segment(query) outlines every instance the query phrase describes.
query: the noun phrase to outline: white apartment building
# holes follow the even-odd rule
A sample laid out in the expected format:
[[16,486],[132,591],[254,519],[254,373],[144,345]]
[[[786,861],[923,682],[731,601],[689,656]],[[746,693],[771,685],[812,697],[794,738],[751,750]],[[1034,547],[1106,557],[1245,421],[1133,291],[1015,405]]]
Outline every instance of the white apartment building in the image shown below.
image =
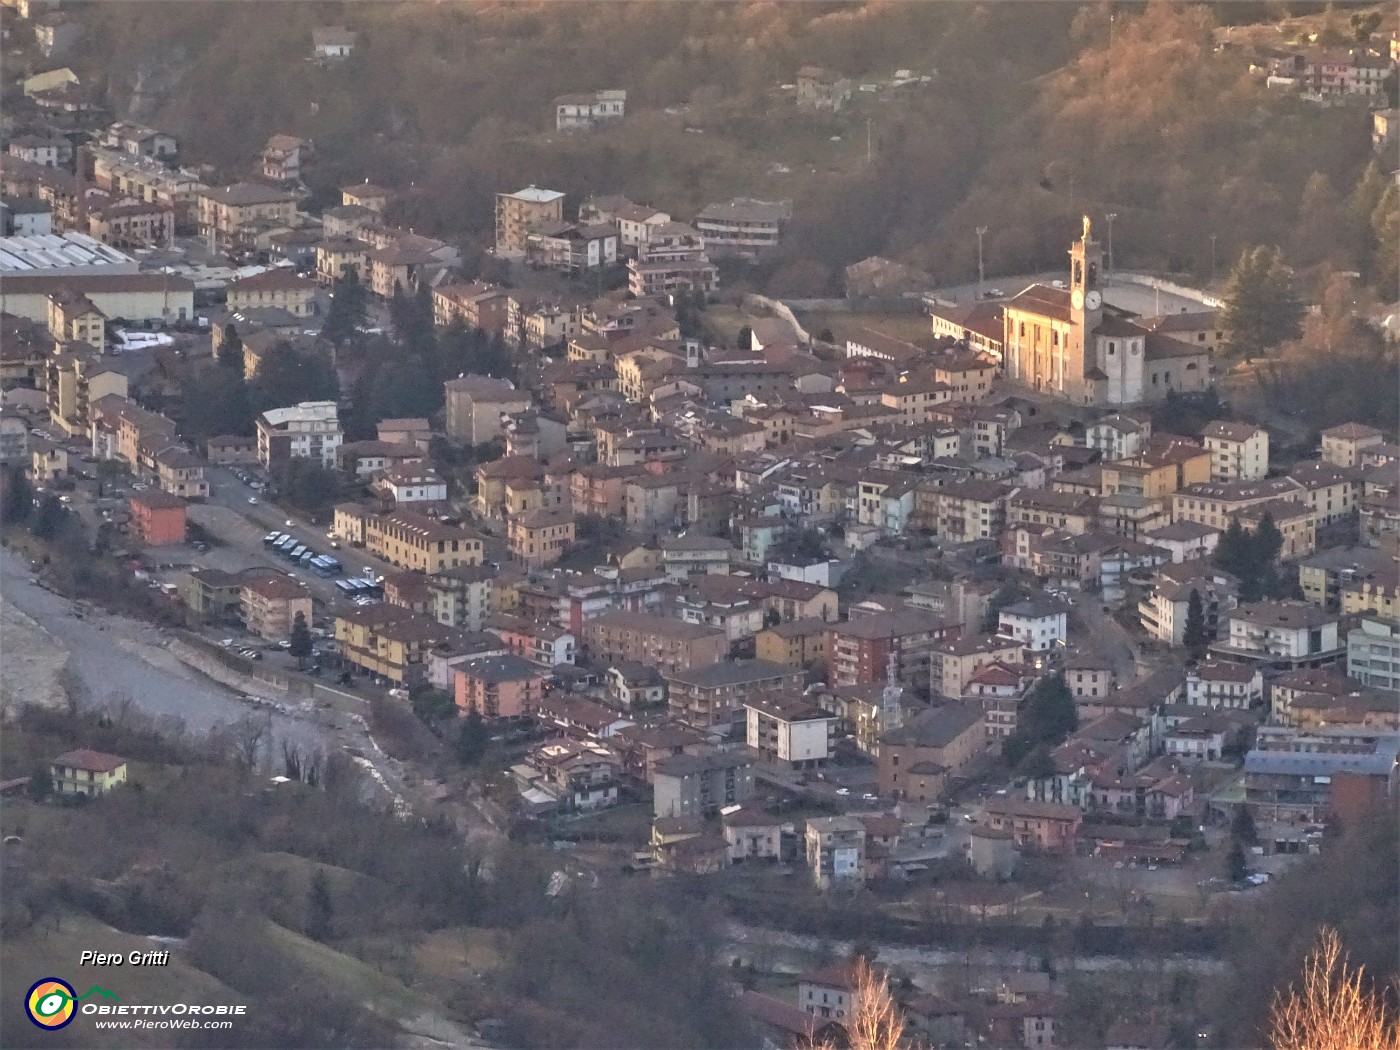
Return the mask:
[[744,198],[737,198],[730,201],[707,205],[697,216],[694,224],[711,255],[727,253],[753,256],[777,246],[784,228],[792,214],[791,202],[770,202]]
[[1000,611],[998,622],[998,634],[1017,640],[1025,650],[1033,652],[1044,652],[1063,647],[1067,640],[1067,609],[1059,603],[1039,598],[1033,598],[1014,604]]
[[337,407],[335,401],[304,402],[294,406],[267,410],[256,420],[258,460],[267,469],[289,458],[298,457],[316,460],[328,469],[335,468],[336,452],[343,440],[343,431],[338,421]]
[[1400,692],[1400,623],[1376,617],[1363,616],[1358,627],[1352,629],[1347,636],[1347,675],[1371,687]]
[[745,703],[747,715],[747,745],[764,755],[797,768],[810,768],[823,764],[831,752],[831,742],[836,731],[837,717],[822,710],[799,694],[773,693],[760,695]]
[[1269,439],[1267,431],[1260,427],[1249,424],[1226,421],[1215,421],[1207,425],[1202,434],[1206,449],[1211,455],[1212,482],[1252,481],[1262,479],[1267,475],[1269,463]]
[[590,93],[563,95],[554,100],[556,131],[589,130],[599,125],[621,121],[625,115],[627,91],[619,89],[606,89]]
[[1337,614],[1329,613],[1310,603],[1298,601],[1266,601],[1239,606],[1230,612],[1228,634],[1221,644],[1212,648],[1220,654],[1275,663],[1286,666],[1318,664],[1341,656],[1345,651],[1339,640],[1339,623]]
[[1264,703],[1263,673],[1256,667],[1242,664],[1207,661],[1188,671],[1186,675],[1186,703],[1195,706],[1244,710]]

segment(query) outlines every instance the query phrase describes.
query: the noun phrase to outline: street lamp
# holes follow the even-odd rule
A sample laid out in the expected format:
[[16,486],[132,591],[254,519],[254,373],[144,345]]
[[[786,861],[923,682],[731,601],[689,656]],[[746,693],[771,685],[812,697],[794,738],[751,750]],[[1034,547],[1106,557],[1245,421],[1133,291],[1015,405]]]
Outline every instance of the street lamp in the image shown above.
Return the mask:
[[1110,279],[1108,283],[1111,283],[1111,278],[1114,271],[1113,228],[1113,224],[1117,217],[1116,213],[1111,212],[1106,215],[1106,219],[1108,226],[1108,269]]
[[1216,250],[1217,234],[1213,232],[1210,236],[1211,248],[1211,267],[1210,274],[1212,286],[1214,284],[1216,276]]
[[976,228],[976,232],[978,243],[978,279],[977,298],[979,301],[982,297],[984,278],[983,239],[989,228],[985,226],[980,226]]

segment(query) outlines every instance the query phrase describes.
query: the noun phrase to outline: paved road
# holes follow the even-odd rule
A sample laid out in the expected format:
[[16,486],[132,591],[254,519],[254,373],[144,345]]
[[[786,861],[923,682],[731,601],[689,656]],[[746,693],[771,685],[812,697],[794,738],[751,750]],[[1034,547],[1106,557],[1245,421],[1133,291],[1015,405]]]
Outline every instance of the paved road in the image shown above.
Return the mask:
[[1087,638],[1087,644],[1100,656],[1112,661],[1115,676],[1120,686],[1126,686],[1146,675],[1148,669],[1144,666],[1138,645],[1128,630],[1112,616],[1104,612],[1096,594],[1075,595],[1073,608]]

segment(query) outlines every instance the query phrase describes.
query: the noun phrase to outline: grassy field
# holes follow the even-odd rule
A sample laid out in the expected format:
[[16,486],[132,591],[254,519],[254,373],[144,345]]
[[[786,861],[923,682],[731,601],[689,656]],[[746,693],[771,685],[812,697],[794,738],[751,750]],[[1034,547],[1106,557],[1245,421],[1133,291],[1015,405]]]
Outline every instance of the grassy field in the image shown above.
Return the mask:
[[796,315],[806,329],[815,336],[826,328],[830,328],[838,345],[843,344],[850,334],[866,328],[890,337],[910,341],[932,338],[929,318],[920,313],[875,313],[811,312]]

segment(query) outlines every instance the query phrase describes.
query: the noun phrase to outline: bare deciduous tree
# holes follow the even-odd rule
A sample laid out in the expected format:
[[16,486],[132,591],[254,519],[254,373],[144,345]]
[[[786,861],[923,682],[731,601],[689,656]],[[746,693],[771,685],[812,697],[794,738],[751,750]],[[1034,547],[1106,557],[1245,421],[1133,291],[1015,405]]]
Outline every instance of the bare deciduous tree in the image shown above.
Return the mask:
[[[905,1021],[902,1013],[889,992],[887,978],[876,971],[864,957],[856,959],[854,974],[853,1009],[847,1026],[850,1050],[894,1050],[901,1045],[905,1029]],[[826,1041],[814,1044],[814,1050],[836,1050],[835,1042]]]
[[1275,999],[1270,1018],[1270,1043],[1275,1050],[1400,1050],[1400,1023],[1388,1014],[1381,996],[1368,985],[1363,966],[1352,967],[1335,929],[1325,926],[1305,963],[1301,980]]

